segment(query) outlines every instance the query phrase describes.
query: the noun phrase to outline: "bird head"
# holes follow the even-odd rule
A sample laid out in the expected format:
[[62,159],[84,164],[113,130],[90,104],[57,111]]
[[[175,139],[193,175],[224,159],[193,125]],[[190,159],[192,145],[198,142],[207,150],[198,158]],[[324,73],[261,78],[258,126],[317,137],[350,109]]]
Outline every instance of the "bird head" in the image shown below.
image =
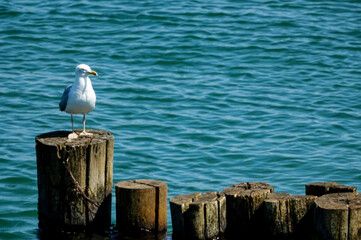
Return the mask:
[[82,76],[87,77],[89,75],[93,75],[98,76],[97,72],[91,70],[91,69],[88,65],[84,64],[81,64],[76,67],[76,76]]

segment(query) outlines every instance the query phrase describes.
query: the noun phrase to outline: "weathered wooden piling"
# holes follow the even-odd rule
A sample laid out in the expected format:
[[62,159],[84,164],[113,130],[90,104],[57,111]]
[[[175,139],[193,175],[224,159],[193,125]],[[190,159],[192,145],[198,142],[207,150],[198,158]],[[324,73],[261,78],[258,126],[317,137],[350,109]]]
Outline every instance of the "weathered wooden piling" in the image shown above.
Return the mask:
[[176,238],[176,236],[182,237],[186,236],[186,231],[187,231],[184,217],[184,213],[189,209],[189,204],[193,202],[199,198],[202,194],[199,192],[195,193],[187,194],[183,195],[179,195],[170,199],[170,205],[172,224],[173,230],[173,234]]
[[318,183],[314,183],[306,184],[305,189],[306,187],[306,195],[322,196],[323,195],[331,193],[337,193],[348,192],[355,193],[357,192],[357,188],[352,186],[349,186],[341,185],[336,182],[316,182]]
[[315,202],[314,224],[317,233],[320,239],[335,240],[352,240],[361,239],[361,196],[356,193],[334,193],[321,196]]
[[119,182],[115,185],[116,193],[116,218],[117,228],[121,231],[132,234],[142,230],[146,230],[155,233],[162,233],[166,231],[167,227],[167,184],[158,180],[140,179],[142,180],[131,180]]
[[226,227],[226,203],[224,194],[219,194],[216,192],[207,192],[202,195],[198,193],[177,196],[170,199],[170,204],[173,226],[173,236],[176,240],[178,238],[185,239],[211,239],[223,234]]
[[275,189],[270,185],[266,183],[252,182],[248,183],[240,183],[229,187],[223,190],[226,197],[226,207],[227,211],[226,215],[227,221],[227,227],[226,232],[227,238],[234,239],[239,239],[240,236],[247,237],[260,237],[266,230],[266,228],[263,216],[263,202],[271,192]]
[[109,227],[111,222],[111,200],[113,172],[113,160],[114,138],[109,132],[101,130],[88,130],[88,132],[93,133],[93,137],[81,137],[69,141],[67,137],[70,132],[62,131],[52,132],[40,135],[36,137],[36,145],[38,182],[39,196],[38,203],[39,225],[40,229],[54,231],[83,231],[87,229],[103,229]]
[[273,238],[278,239],[311,239],[313,224],[314,201],[318,197],[309,195],[308,196],[302,195],[291,195],[287,193],[271,193],[264,201],[264,216],[266,220],[268,231]]

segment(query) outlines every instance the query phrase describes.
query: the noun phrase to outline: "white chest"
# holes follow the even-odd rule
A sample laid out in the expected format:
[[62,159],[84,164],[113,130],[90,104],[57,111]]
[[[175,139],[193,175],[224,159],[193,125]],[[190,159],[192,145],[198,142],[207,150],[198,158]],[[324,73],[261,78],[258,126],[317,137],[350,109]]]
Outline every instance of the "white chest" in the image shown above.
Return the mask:
[[65,111],[68,113],[77,114],[89,113],[91,111],[95,108],[96,100],[96,96],[89,78],[87,78],[82,81],[75,82],[69,92],[67,104]]

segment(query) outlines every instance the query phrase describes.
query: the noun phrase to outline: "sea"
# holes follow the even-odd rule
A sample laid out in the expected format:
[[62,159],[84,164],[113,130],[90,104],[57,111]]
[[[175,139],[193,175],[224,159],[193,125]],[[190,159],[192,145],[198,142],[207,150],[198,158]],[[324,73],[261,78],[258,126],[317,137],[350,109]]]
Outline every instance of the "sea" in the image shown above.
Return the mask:
[[[115,137],[113,182],[137,179],[156,179],[168,183],[168,199],[178,195],[195,192],[218,191],[236,183],[253,181],[270,183],[278,193],[305,194],[305,184],[316,182],[331,181],[361,189],[361,1],[301,0],[216,0],[150,1],[82,0],[78,1],[0,0],[0,239],[39,239],[37,203],[38,195],[35,137],[43,133],[61,130],[71,130],[70,115],[59,110],[59,102],[64,89],[75,80],[75,67],[84,62],[100,75],[91,77],[97,98],[96,108],[86,116],[86,128],[107,130]],[[75,128],[82,128],[82,115],[74,115]],[[168,204],[168,239],[173,231]],[[114,189],[112,224],[116,224]]]

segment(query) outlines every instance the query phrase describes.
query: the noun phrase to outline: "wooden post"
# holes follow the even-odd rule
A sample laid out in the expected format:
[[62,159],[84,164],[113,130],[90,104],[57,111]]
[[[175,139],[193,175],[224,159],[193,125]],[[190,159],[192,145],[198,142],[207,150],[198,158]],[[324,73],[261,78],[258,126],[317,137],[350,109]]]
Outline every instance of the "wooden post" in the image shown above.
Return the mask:
[[212,239],[224,233],[226,225],[226,220],[225,216],[226,212],[225,197],[223,194],[218,194],[215,192],[207,192],[202,195],[199,193],[176,196],[170,200],[173,228],[173,238],[190,239]]
[[357,193],[335,193],[321,196],[315,202],[314,224],[316,231],[321,239],[334,240],[352,240],[361,239],[361,195],[357,195]]
[[166,231],[167,227],[167,184],[158,180],[153,180],[144,179],[140,180],[132,180],[119,182],[115,185],[116,191],[116,216],[117,228],[121,231],[132,234],[138,232],[136,231],[145,230],[155,233],[162,233]]
[[318,182],[316,183],[306,184],[305,189],[306,187],[306,195],[309,195],[320,196],[331,193],[337,193],[348,192],[355,193],[357,192],[357,188],[352,186],[349,186],[341,185],[336,182]]
[[172,222],[173,232],[173,237],[185,237],[186,235],[186,231],[185,227],[186,225],[184,217],[185,212],[189,209],[189,204],[197,200],[202,194],[199,192],[195,193],[191,193],[191,194],[180,195],[176,196],[170,199],[170,206]]
[[69,132],[64,131],[52,132],[40,135],[36,137],[36,144],[39,198],[38,203],[39,225],[40,229],[54,231],[83,231],[86,229],[103,229],[109,227],[111,222],[111,201],[113,170],[113,158],[114,138],[109,132],[101,130],[88,130],[88,132],[93,133],[93,137],[82,137],[72,140],[67,139]]
[[262,204],[269,194],[273,192],[274,188],[270,185],[266,183],[248,182],[250,183],[240,183],[229,187],[223,190],[226,197],[227,225],[226,233],[228,238],[233,239],[238,239],[240,236],[248,238],[256,238],[264,234],[266,229],[263,216]]
[[302,195],[292,195],[285,193],[271,193],[264,201],[265,218],[267,223],[268,232],[276,239],[294,238],[301,239],[311,239],[312,237],[314,201],[318,197],[309,195],[308,196]]

